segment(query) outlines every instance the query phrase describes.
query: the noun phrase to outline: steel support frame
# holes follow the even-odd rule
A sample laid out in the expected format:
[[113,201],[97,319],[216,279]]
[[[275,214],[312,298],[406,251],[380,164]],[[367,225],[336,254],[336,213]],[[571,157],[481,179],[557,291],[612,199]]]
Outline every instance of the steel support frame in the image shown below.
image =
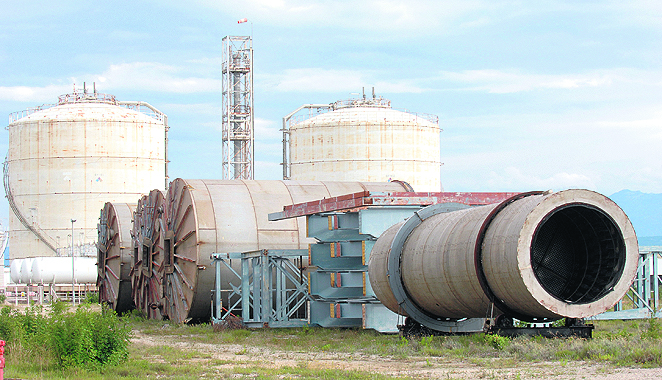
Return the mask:
[[[313,300],[310,304],[310,324],[325,327],[360,327],[386,333],[397,333],[399,317],[380,303],[370,287],[367,268],[370,253],[377,238],[386,229],[411,215],[422,207],[416,204],[398,203],[391,203],[387,206],[380,205],[346,211],[309,212],[318,208],[306,210],[308,236],[313,238],[318,242],[310,245],[309,263],[318,269],[309,273],[310,295]],[[364,193],[349,195],[338,200],[362,198]],[[334,208],[343,208],[346,204],[340,204],[334,201]]]
[[248,36],[227,36],[223,38],[222,85],[222,169],[223,179],[245,179],[252,180],[254,176],[254,125],[253,92],[253,55],[252,38]]
[[[614,310],[600,314],[591,318],[597,320],[626,319],[644,319],[653,317],[662,318],[659,289],[662,284],[661,276],[659,265],[662,258],[662,251],[640,251],[637,273],[634,281],[625,297],[614,306]],[[633,308],[625,309],[624,300],[632,302]]]
[[[251,328],[268,327],[299,327],[308,324],[308,313],[307,306],[310,299],[308,292],[308,280],[293,263],[292,259],[308,256],[307,250],[260,250],[241,253],[219,254],[212,254],[211,258],[216,272],[216,283],[212,299],[212,323],[219,323],[232,315],[240,314],[244,325]],[[229,269],[233,277],[240,279],[240,286],[235,286],[221,275],[223,266]],[[231,289],[227,290],[228,294],[228,308],[223,307],[221,284],[230,284]],[[241,274],[232,268],[231,260],[241,260]]]

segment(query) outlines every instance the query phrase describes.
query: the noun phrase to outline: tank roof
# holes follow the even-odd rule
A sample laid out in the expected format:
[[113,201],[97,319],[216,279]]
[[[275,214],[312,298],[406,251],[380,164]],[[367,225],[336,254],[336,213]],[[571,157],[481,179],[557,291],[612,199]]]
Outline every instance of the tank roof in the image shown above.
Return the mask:
[[354,99],[340,100],[335,102],[331,104],[331,108],[334,110],[346,108],[369,107],[382,108],[391,108],[391,101],[380,96],[379,98],[375,97],[369,98],[363,97],[364,98]]
[[298,115],[292,118],[291,128],[295,128],[302,125],[321,123],[364,122],[373,120],[378,121],[417,123],[423,124],[430,123],[438,127],[438,116],[424,113],[417,113],[406,110],[399,110],[388,107],[374,106],[366,106],[358,105],[337,108],[325,113],[321,113],[312,117],[305,115]]
[[[145,116],[165,123],[165,115],[146,103],[142,102],[132,102],[118,101],[114,95],[99,93],[94,90],[94,92],[88,92],[85,88],[83,91],[74,89],[73,93],[59,95],[57,104],[44,104],[40,106],[29,108],[25,110],[13,112],[9,116],[9,124],[28,118],[37,118],[35,117],[73,120],[86,119],[113,119],[117,116],[121,117],[126,121],[128,115],[133,115],[134,119],[148,120],[143,117]],[[75,111],[85,109],[84,113]],[[117,108],[121,108],[124,110],[118,112]],[[36,117],[32,115],[39,113]]]

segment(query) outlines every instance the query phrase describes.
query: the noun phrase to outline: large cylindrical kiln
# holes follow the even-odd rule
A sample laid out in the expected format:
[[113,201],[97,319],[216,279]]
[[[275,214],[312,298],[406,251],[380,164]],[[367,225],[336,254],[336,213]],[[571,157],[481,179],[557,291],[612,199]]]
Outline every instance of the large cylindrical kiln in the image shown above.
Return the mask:
[[[164,313],[172,320],[178,321],[209,319],[211,292],[214,285],[214,271],[211,266],[210,254],[244,252],[262,249],[305,249],[311,241],[306,235],[306,222],[304,217],[273,222],[268,220],[268,213],[282,211],[283,206],[368,190],[389,192],[406,191],[408,185],[397,182],[383,183],[288,181],[206,180],[189,180],[177,179],[170,184],[166,198],[165,217],[167,233],[163,246],[168,254],[164,255],[165,285]],[[226,290],[230,288],[230,280],[220,285]],[[232,273],[223,273],[223,278],[232,279]]]
[[393,179],[403,180],[411,184],[417,191],[432,192],[441,192],[440,173],[440,130],[437,116],[404,112],[391,109],[389,100],[379,98],[337,102],[331,105],[331,111],[299,122],[290,122],[289,127],[289,180],[318,180],[384,182]]
[[112,309],[119,313],[129,310],[133,307],[131,292],[131,278],[130,274],[133,261],[133,248],[131,233],[133,214],[137,204],[107,202],[100,213],[98,229],[98,256],[97,260],[98,270],[97,284],[99,292],[100,302],[108,304]]
[[379,238],[371,252],[369,267],[370,282],[379,300],[392,311],[409,316],[426,327],[435,328],[435,322],[449,318],[482,318],[500,314],[525,320],[540,318],[582,318],[605,312],[624,296],[633,280],[637,269],[638,247],[634,229],[624,212],[607,197],[588,190],[568,190],[550,194],[529,193],[516,196],[502,203],[451,212],[442,212],[440,206],[430,206],[418,212],[407,221],[391,227]]
[[137,102],[119,102],[112,95],[78,92],[61,96],[57,105],[12,115],[9,127],[9,146],[5,168],[4,184],[11,210],[9,238],[12,258],[71,255],[73,250],[76,256],[95,256],[99,211],[106,202],[135,202],[140,195],[154,188],[164,188],[166,173],[166,143],[167,123],[164,115],[145,103]]

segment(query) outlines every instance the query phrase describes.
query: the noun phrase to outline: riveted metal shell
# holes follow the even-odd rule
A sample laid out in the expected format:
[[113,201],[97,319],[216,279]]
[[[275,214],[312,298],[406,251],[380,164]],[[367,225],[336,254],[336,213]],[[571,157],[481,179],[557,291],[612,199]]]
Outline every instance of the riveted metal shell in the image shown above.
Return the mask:
[[411,113],[399,111],[384,107],[347,107],[322,114],[290,126],[290,178],[294,180],[357,181],[380,182],[397,179],[410,183],[417,191],[432,192],[441,192],[440,175],[440,129],[437,123]]
[[133,308],[133,303],[131,295],[131,279],[130,274],[133,261],[133,245],[131,234],[133,213],[137,204],[107,202],[100,213],[98,229],[98,256],[97,260],[98,270],[97,286],[99,290],[100,302],[108,304],[115,312],[121,313]]
[[[165,218],[168,231],[173,233],[173,272],[166,275],[165,310],[170,319],[179,322],[190,320],[203,320],[210,317],[211,290],[214,284],[214,271],[210,266],[212,253],[229,253],[244,252],[262,249],[306,249],[313,240],[306,237],[306,223],[303,217],[274,221],[268,221],[268,213],[283,211],[283,206],[364,191],[390,192],[406,190],[405,185],[397,182],[384,183],[290,181],[206,180],[189,180],[177,179],[171,183],[166,197]],[[231,273],[225,271],[222,276],[226,281],[221,286],[225,291],[230,287]]]

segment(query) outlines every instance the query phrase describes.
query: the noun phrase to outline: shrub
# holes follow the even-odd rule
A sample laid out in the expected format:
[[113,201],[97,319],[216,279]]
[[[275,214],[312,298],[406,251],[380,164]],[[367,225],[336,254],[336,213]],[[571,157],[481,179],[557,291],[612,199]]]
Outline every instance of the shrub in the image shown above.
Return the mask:
[[7,359],[15,363],[37,362],[41,365],[63,368],[77,367],[91,369],[100,369],[108,365],[118,364],[127,357],[130,331],[130,327],[112,311],[94,312],[88,307],[82,306],[73,313],[65,313],[62,305],[55,303],[48,314],[44,313],[42,307],[32,306],[23,313],[5,306],[0,312],[0,339],[7,340]]
[[83,302],[85,304],[99,304],[99,293],[97,292],[87,292],[84,297]]
[[506,337],[495,334],[486,334],[488,335],[484,335],[485,343],[486,343],[490,345],[495,349],[500,350],[504,349],[508,344],[510,341],[510,339]]
[[642,333],[641,336],[642,338],[655,339],[660,339],[662,336],[662,326],[659,319],[654,317],[648,319],[649,324],[647,330]]

